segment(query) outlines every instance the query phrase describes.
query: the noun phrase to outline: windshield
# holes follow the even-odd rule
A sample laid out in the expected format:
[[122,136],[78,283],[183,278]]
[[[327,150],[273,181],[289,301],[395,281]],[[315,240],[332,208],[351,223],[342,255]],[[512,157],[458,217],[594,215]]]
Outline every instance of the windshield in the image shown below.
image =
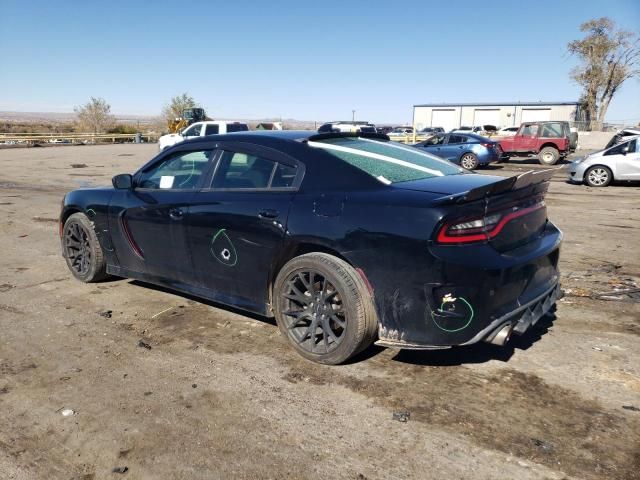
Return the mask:
[[339,137],[315,141],[309,141],[308,145],[315,148],[319,148],[361,170],[372,176],[384,184],[388,184],[463,173],[464,170],[449,162],[417,149],[394,142],[386,142],[358,137]]

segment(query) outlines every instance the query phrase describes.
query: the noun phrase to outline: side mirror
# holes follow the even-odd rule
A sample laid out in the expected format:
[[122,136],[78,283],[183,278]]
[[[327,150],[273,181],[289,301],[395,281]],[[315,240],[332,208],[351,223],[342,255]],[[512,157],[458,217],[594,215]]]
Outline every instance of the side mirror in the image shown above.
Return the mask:
[[627,154],[629,150],[629,146],[628,144],[622,148],[622,153],[623,155],[627,155]]
[[120,174],[112,177],[112,183],[115,189],[124,190],[131,190],[133,187],[133,177],[129,174]]

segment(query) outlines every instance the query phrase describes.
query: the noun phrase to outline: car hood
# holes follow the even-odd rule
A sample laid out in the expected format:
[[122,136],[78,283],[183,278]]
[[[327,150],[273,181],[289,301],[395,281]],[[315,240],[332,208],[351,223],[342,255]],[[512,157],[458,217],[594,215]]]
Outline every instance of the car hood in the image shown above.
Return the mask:
[[439,177],[434,177],[418,180],[394,183],[392,187],[401,189],[427,192],[448,195],[465,192],[475,188],[491,184],[504,179],[504,177],[475,174],[459,174],[455,175],[447,175]]

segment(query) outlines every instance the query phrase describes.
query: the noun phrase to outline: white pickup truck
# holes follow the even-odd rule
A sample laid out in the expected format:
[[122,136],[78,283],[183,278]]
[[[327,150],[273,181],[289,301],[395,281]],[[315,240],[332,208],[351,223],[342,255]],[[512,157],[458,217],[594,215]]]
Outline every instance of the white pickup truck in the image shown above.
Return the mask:
[[246,123],[234,121],[201,121],[193,124],[187,127],[179,133],[164,135],[160,137],[158,142],[160,151],[190,138],[218,134],[223,134],[250,130]]

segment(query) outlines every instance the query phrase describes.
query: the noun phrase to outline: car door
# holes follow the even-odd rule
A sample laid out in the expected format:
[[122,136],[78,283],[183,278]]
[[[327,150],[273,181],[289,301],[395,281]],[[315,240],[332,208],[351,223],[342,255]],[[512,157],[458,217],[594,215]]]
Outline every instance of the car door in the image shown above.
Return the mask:
[[514,137],[514,151],[521,152],[528,152],[537,151],[536,147],[538,140],[538,135],[539,125],[535,124],[526,124],[521,126],[520,130]]
[[606,165],[610,164],[610,161],[615,161],[615,178],[621,180],[640,180],[640,142],[636,139],[622,143],[606,152],[603,156]]
[[443,157],[442,149],[444,148],[447,135],[445,134],[437,134],[422,142],[419,146],[425,150],[433,154],[438,156]]
[[215,172],[208,188],[203,188],[194,195],[187,219],[189,240],[198,287],[207,291],[210,298],[246,309],[264,313],[267,300],[267,287],[270,273],[285,236],[289,207],[303,174],[304,167],[292,158],[268,148],[234,142],[223,142],[220,146]]
[[175,151],[160,157],[137,173],[134,178],[134,188],[130,190],[116,190],[109,204],[110,227],[113,233],[112,238],[120,268],[142,274],[151,280],[160,279],[165,281],[189,284],[195,279],[187,243],[184,222],[192,198],[211,162],[214,149],[190,149],[182,146],[179,151]]
[[465,145],[467,138],[466,136],[458,134],[449,134],[446,144],[443,149],[444,155],[442,157],[450,161],[458,161],[467,145]]

